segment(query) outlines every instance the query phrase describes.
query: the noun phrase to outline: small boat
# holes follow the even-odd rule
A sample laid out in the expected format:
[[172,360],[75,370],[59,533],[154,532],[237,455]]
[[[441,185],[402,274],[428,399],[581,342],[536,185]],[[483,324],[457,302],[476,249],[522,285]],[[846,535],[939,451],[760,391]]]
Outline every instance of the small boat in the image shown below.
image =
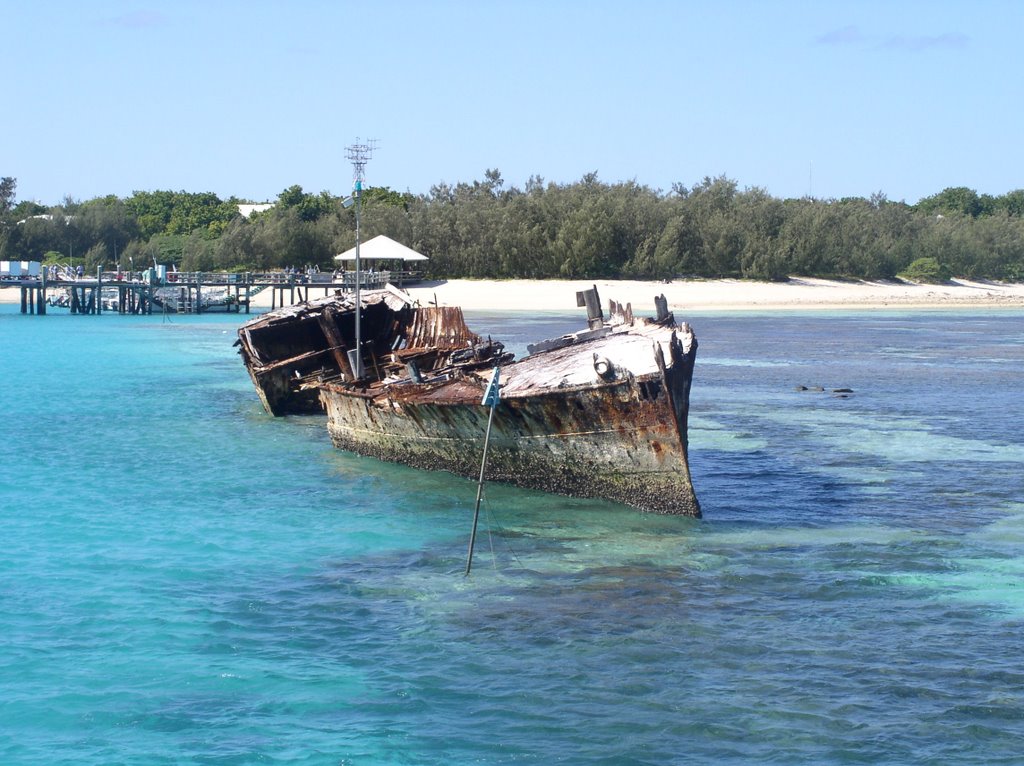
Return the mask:
[[165,311],[172,313],[191,313],[215,311],[229,311],[235,309],[235,297],[227,287],[203,287],[198,290],[198,296],[199,306],[195,305],[196,301],[196,294],[191,290],[177,286],[164,286],[155,288],[152,293],[152,299],[154,303]]
[[655,299],[656,315],[652,318],[634,317],[631,307],[611,302],[606,320],[595,288],[577,294],[577,304],[588,308],[587,329],[528,347],[529,355],[516,362],[499,342],[479,337],[466,327],[461,308],[416,305],[408,295],[392,286],[362,294],[363,377],[357,380],[354,341],[355,298],[338,295],[268,313],[240,327],[238,346],[265,408],[273,415],[326,412],[328,433],[336,447],[385,460],[475,478],[489,412],[481,403],[493,367],[499,367],[502,384],[490,440],[486,479],[576,497],[601,497],[646,511],[700,516],[688,466],[687,418],[697,341],[688,324],[677,324],[663,296]]

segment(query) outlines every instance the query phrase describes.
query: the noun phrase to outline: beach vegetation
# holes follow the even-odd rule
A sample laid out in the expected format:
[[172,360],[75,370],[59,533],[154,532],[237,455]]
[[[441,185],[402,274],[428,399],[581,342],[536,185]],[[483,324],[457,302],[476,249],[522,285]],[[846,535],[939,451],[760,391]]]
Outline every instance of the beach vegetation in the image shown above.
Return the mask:
[[86,273],[94,273],[98,268],[102,268],[104,264],[110,263],[110,252],[107,246],[104,242],[96,242],[88,248],[83,257],[83,265]]
[[925,257],[916,259],[903,271],[898,275],[903,279],[914,282],[933,284],[941,284],[949,281],[952,275],[948,267],[937,259],[933,257]]
[[16,179],[12,177],[0,177],[0,215],[5,215],[13,208],[17,183]]
[[[427,255],[426,275],[439,278],[731,278],[782,280],[795,275],[842,279],[938,278],[932,263],[958,278],[1019,280],[1024,277],[1024,189],[993,196],[965,187],[949,187],[914,204],[891,200],[881,190],[861,199],[777,198],[761,187],[743,187],[728,176],[705,177],[690,186],[678,181],[666,192],[635,182],[605,182],[592,170],[573,183],[553,183],[533,175],[522,189],[507,183],[498,169],[487,169],[478,180],[436,184],[424,195],[371,186],[363,189],[361,223],[364,240],[383,233]],[[268,209],[242,217],[239,198],[170,190],[136,191],[123,200],[113,195],[82,201],[67,198],[53,206],[15,200],[16,179],[4,176],[0,181],[0,251],[5,259],[31,260],[56,252],[68,260],[102,261],[123,268],[163,263],[187,270],[265,270],[310,266],[333,270],[335,254],[354,246],[356,211],[330,192],[307,193],[300,185],[287,186]]]

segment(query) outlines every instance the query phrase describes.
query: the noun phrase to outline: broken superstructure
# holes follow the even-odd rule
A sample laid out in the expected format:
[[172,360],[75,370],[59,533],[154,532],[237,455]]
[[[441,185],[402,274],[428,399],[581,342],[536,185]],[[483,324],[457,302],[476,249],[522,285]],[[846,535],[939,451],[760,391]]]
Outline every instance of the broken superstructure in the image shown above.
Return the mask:
[[389,285],[389,289],[362,292],[363,370],[368,379],[355,380],[355,298],[350,294],[340,294],[277,309],[241,326],[237,345],[266,411],[274,416],[321,413],[320,386],[330,382],[341,382],[360,386],[429,379],[437,374],[452,375],[510,361],[513,355],[505,353],[502,344],[483,339],[467,329],[460,307],[415,306],[407,294]]

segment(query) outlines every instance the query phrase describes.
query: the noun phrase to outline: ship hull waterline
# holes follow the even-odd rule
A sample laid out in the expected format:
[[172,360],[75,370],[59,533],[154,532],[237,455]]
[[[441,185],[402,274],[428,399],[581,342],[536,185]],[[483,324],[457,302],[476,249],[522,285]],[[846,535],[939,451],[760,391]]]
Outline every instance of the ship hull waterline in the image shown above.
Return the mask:
[[[686,440],[689,391],[697,343],[684,353],[673,336],[671,367],[661,361],[655,373],[592,385],[557,388],[529,395],[504,397],[497,406],[491,434],[485,479],[572,497],[600,497],[649,512],[701,516],[690,475]],[[489,410],[479,403],[483,384],[462,380],[436,386],[392,386],[385,392],[373,396],[343,384],[327,384],[319,389],[331,440],[337,448],[426,470],[443,470],[469,478],[477,478]]]

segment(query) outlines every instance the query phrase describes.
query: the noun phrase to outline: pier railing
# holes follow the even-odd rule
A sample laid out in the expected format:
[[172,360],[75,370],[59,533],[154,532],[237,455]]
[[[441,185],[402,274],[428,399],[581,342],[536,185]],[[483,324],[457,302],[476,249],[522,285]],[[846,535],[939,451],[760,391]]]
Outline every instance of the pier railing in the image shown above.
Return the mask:
[[[178,271],[168,272],[160,278],[147,271],[117,271],[111,270],[98,272],[99,279],[103,284],[120,283],[140,283],[169,285],[185,283],[212,286],[245,285],[253,286],[322,285],[336,284],[341,287],[355,287],[355,272],[349,271],[307,273],[280,271],[258,272],[218,272]],[[382,286],[387,283],[414,283],[422,278],[421,272],[413,270],[378,270],[369,269],[361,272],[360,284],[365,287]],[[46,276],[47,285],[54,286],[85,282],[94,283],[98,277],[96,273],[79,276],[69,276],[62,273],[55,278]],[[13,287],[41,282],[42,276],[4,277],[0,285]]]
[[[104,311],[123,313],[152,313],[153,304],[181,313],[200,313],[215,305],[229,310],[249,312],[251,298],[266,289],[273,290],[271,308],[285,304],[286,290],[290,302],[309,299],[320,289],[326,297],[331,291],[353,291],[356,284],[356,273],[352,271],[322,272],[273,271],[268,272],[189,272],[148,269],[144,271],[100,271],[88,276],[61,271],[54,279],[46,273],[0,280],[0,288],[20,287],[22,313],[45,313],[46,304],[70,307],[73,313],[100,313]],[[368,269],[360,272],[360,287],[379,290],[389,283],[400,285],[417,282],[421,275],[416,271]],[[58,290],[67,302],[47,296],[48,291]],[[223,294],[211,296],[210,289]]]

